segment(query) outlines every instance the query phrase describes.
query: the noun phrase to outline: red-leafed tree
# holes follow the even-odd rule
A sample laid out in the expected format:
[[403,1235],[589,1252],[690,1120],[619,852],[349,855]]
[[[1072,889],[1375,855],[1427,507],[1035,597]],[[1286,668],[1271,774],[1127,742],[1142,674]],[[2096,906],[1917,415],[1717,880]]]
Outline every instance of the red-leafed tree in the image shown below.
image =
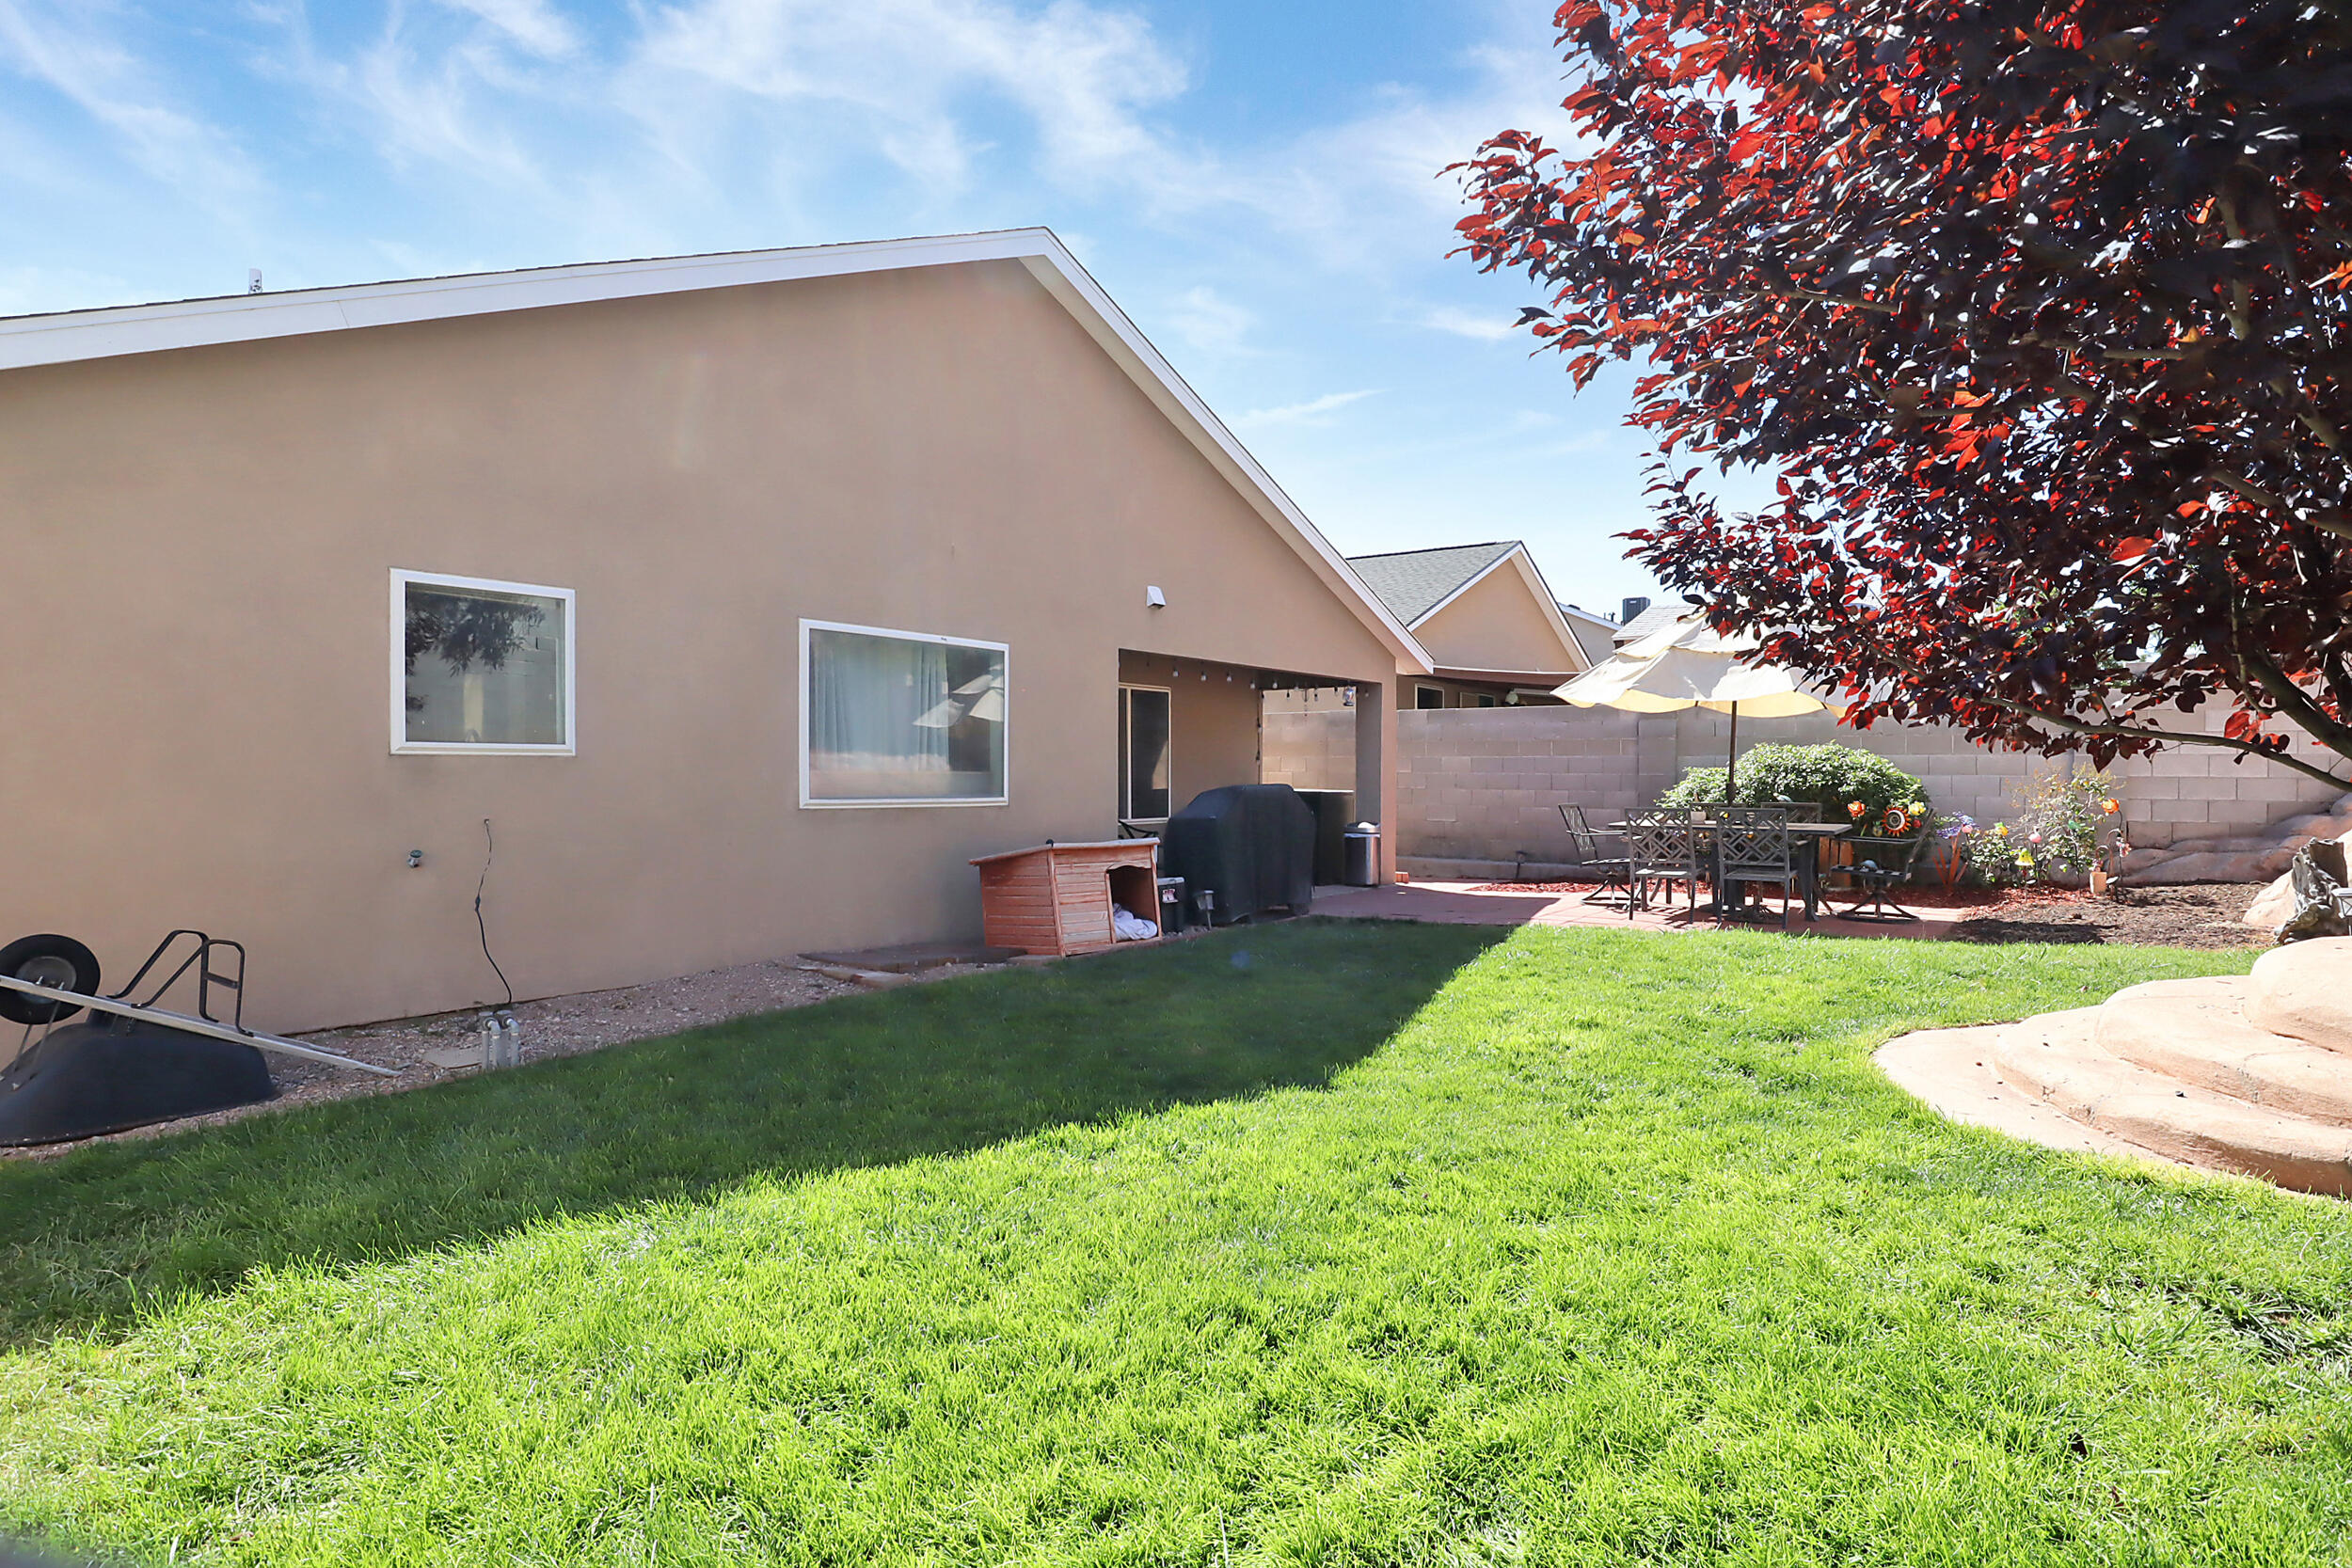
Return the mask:
[[[1467,253],[1485,269],[1521,269],[1551,293],[1523,319],[1584,386],[1612,358],[1645,361],[1629,420],[1659,442],[1655,525],[1630,534],[1635,556],[1724,626],[1759,634],[1764,656],[1846,689],[1858,723],[1880,718],[1957,724],[1978,740],[2111,759],[2175,740],[2222,745],[2330,778],[2311,744],[2352,757],[2352,12],[2344,0],[1862,0],[1801,6],[1763,0],[1570,0],[1556,15],[1570,71],[1568,146],[1506,131],[1465,165]],[[1725,516],[1693,483],[1708,461],[1779,473],[1779,501],[1755,515]],[[2210,698],[2231,708],[2224,733],[2181,720]]]

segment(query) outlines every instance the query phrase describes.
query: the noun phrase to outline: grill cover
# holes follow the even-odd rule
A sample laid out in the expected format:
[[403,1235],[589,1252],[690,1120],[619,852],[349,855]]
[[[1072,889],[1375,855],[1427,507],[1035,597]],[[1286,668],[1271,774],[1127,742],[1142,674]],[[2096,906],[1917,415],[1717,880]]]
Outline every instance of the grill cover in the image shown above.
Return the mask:
[[1296,792],[1285,784],[1223,786],[1201,793],[1167,822],[1162,837],[1163,872],[1184,878],[1188,895],[1206,889],[1215,895],[1214,923],[1224,925],[1279,907],[1302,915],[1309,911],[1314,884],[1315,816]]

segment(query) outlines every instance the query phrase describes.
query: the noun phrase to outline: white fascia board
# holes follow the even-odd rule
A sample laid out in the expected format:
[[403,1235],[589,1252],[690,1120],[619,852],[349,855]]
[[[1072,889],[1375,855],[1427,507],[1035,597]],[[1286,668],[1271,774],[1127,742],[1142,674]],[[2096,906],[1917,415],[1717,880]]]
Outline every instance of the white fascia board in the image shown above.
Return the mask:
[[1566,652],[1574,662],[1572,668],[1581,673],[1590,668],[1590,661],[1561,610],[1559,601],[1549,589],[1529,550],[1522,545],[1515,553],[1514,558],[1523,581],[1538,601]]
[[1260,515],[1391,650],[1400,674],[1428,674],[1433,660],[1409,629],[1367,586],[1280,487],[1083,267],[1049,230],[1038,230],[1049,248],[1023,259],[1042,287],[1055,295],[1097,342]]
[[113,308],[0,320],[0,370],[315,333],[709,289],[990,260],[1022,259],[1058,243],[1046,230],[1031,230],[689,257],[581,264]]
[[1395,655],[1401,673],[1427,673],[1431,659],[1406,627],[1370,592],[1336,550],[1053,234],[1042,227],[981,233],[564,266],[271,293],[263,293],[0,320],[0,371],[163,351],[700,290],[990,261],[1019,261],[1321,578]]
[[1524,585],[1541,606],[1555,635],[1571,662],[1568,667],[1581,673],[1591,665],[1524,544],[1519,544],[1456,587],[1411,624],[1417,630],[1506,563],[1514,563]]

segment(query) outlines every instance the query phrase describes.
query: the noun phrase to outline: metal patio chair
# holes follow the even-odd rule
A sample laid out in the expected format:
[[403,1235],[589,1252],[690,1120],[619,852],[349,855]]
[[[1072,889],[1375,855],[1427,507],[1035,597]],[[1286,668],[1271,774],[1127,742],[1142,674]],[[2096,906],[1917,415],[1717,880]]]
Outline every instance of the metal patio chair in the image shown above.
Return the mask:
[[1805,878],[1804,858],[1789,830],[1791,808],[1776,805],[1760,807],[1720,806],[1709,809],[1714,827],[1713,865],[1718,926],[1728,924],[1734,906],[1733,889],[1739,884],[1773,884],[1781,888],[1780,927],[1787,929],[1788,906]]
[[[1557,807],[1576,851],[1579,866],[1599,878],[1599,884],[1581,901],[1588,904],[1614,891],[1629,903],[1633,895],[1629,877],[1629,857],[1623,852],[1625,835],[1619,832],[1606,833],[1591,826],[1581,804],[1562,804]],[[1607,839],[1614,839],[1619,854],[1609,855]]]
[[1675,883],[1687,885],[1690,915],[1695,917],[1698,885],[1704,876],[1698,852],[1698,836],[1692,810],[1680,809],[1631,813],[1627,816],[1625,832],[1629,852],[1629,896],[1626,907],[1629,920],[1636,910],[1648,907],[1650,888],[1660,882],[1667,884],[1669,906]]
[[1863,896],[1842,913],[1843,919],[1895,923],[1921,919],[1887,896],[1895,889],[1910,879],[1925,859],[1936,834],[1923,829],[1907,839],[1867,838],[1855,839],[1857,862],[1846,867]]

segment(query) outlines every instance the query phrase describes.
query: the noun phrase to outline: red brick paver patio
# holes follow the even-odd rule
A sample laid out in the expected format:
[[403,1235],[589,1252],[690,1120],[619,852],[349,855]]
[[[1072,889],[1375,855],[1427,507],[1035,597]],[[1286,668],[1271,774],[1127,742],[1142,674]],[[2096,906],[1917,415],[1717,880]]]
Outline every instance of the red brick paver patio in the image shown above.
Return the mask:
[[[1420,881],[1371,888],[1320,886],[1314,892],[1313,913],[1343,918],[1380,918],[1450,924],[1613,927],[1658,931],[1711,930],[1717,928],[1712,915],[1687,916],[1678,902],[1670,912],[1661,906],[1628,917],[1621,908],[1584,902],[1584,892],[1551,893],[1496,889],[1490,884],[1447,881]],[[1924,908],[1917,911],[1923,918],[1911,922],[1855,921],[1830,915],[1808,924],[1796,908],[1790,911],[1788,932],[1843,937],[1937,939],[1948,936],[1956,924],[1980,911]],[[1780,928],[1772,919],[1740,924],[1770,932]],[[1777,901],[1766,901],[1767,911],[1777,911]]]

